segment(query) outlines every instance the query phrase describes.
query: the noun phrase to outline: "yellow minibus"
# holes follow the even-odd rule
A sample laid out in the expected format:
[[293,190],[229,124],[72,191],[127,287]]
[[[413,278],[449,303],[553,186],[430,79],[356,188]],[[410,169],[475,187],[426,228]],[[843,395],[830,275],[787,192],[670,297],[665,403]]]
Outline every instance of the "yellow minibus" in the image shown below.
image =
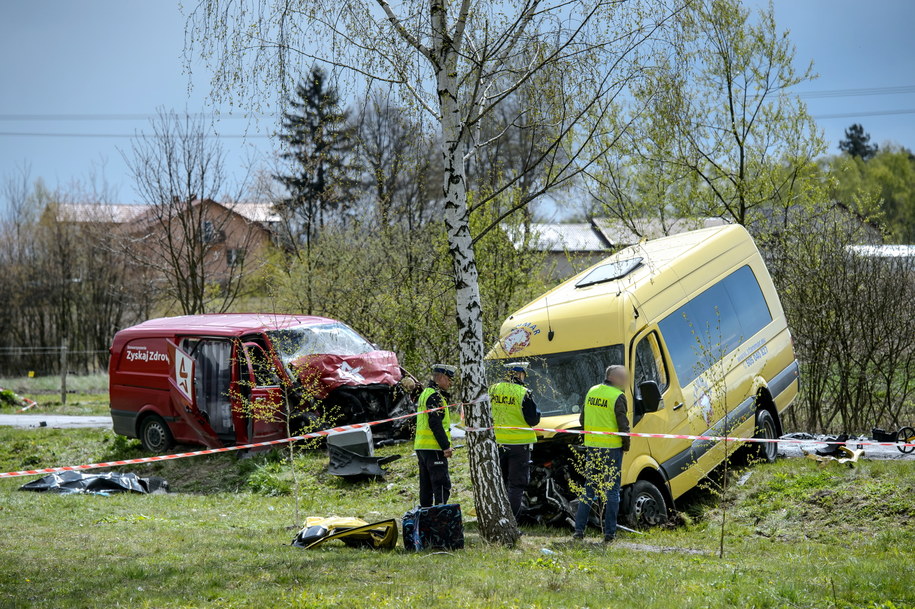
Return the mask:
[[[529,361],[528,384],[544,416],[539,427],[561,430],[578,428],[583,399],[589,388],[603,381],[606,366],[618,363],[627,366],[633,383],[627,390],[631,431],[644,433],[778,438],[782,433],[781,416],[798,394],[799,371],[783,309],[766,266],[750,234],[740,225],[729,225],[698,230],[647,241],[620,251],[575,276],[515,312],[501,326],[500,339],[487,356],[494,371],[504,361]],[[623,461],[621,513],[628,522],[641,527],[666,521],[676,499],[695,486],[735,448],[710,441],[657,438],[633,438]],[[568,444],[580,441],[580,435],[543,432],[534,448],[532,479],[525,505],[531,514],[553,514],[540,522],[566,520],[574,497]],[[775,460],[777,443],[752,444],[759,457]]]

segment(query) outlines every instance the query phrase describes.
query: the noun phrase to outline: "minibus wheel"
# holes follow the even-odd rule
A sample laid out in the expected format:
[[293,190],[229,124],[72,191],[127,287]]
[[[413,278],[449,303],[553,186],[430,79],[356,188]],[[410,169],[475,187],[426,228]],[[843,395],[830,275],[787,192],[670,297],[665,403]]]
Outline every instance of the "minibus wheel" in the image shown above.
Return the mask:
[[629,503],[626,512],[626,523],[633,528],[646,528],[665,524],[668,519],[668,509],[662,491],[654,484],[647,480],[638,480],[632,486],[629,493]]
[[[770,411],[761,408],[756,415],[756,424],[754,437],[758,438],[773,439],[777,439],[777,423]],[[757,443],[756,456],[768,462],[774,462],[777,456],[778,446],[778,442]]]
[[143,419],[141,424],[140,435],[141,442],[145,450],[157,454],[162,454],[173,446],[173,437],[168,426],[162,418],[157,415],[149,415]]

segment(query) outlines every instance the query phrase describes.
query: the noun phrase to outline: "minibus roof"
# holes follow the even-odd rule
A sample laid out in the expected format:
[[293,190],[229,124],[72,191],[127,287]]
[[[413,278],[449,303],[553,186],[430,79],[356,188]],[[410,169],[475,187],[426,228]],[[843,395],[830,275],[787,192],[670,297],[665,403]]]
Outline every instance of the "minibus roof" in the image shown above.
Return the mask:
[[496,358],[578,350],[621,342],[625,334],[635,330],[636,319],[645,320],[660,313],[672,303],[678,302],[687,293],[683,286],[692,284],[707,270],[714,274],[715,269],[705,265],[726,265],[757,251],[750,234],[741,225],[726,225],[692,231],[648,241],[623,249],[571,278],[513,313],[502,325],[499,341],[487,357]]

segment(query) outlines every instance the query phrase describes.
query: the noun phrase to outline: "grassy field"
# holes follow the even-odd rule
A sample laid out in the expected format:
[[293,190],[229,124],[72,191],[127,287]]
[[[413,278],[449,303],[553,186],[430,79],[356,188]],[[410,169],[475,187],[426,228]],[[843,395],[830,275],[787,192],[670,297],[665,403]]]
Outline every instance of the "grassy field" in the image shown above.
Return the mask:
[[[283,607],[306,608],[457,607],[638,607],[642,609],[681,607],[915,608],[915,477],[908,462],[863,462],[857,469],[821,468],[806,459],[755,466],[748,482],[727,494],[726,557],[716,557],[721,510],[716,501],[700,492],[681,506],[686,515],[681,526],[625,536],[613,546],[570,542],[564,530],[530,528],[516,549],[493,547],[479,541],[472,521],[467,524],[469,548],[451,553],[417,554],[350,549],[334,544],[308,552],[288,545],[295,532],[290,472],[273,454],[244,459],[223,455],[135,467],[128,471],[163,476],[173,484],[169,495],[63,496],[17,492],[24,479],[0,481],[0,607],[151,607],[198,608]],[[370,520],[401,516],[416,501],[416,466],[406,446],[382,449],[405,457],[390,464],[388,480],[359,484],[347,484],[325,473],[326,457],[319,451],[303,454],[296,467],[301,481],[301,520],[306,515],[351,515]],[[128,457],[140,454],[135,443],[98,430],[0,430],[0,470]],[[459,453],[453,465],[455,485],[467,519],[471,509],[466,454]]]
[[[108,374],[94,374],[96,375],[70,376],[67,381],[68,391],[66,404],[62,404],[60,397],[60,378],[55,376],[0,378],[0,388],[9,389],[24,397],[37,401],[38,405],[28,411],[35,414],[48,413],[67,415],[107,415],[109,411],[108,390]],[[7,414],[16,412],[19,408],[0,403],[0,413]]]

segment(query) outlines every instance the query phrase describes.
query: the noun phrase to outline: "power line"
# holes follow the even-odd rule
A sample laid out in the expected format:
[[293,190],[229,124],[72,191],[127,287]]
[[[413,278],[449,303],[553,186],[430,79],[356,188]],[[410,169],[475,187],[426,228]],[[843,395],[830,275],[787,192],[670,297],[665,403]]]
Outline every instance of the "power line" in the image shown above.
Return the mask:
[[[17,136],[30,137],[59,137],[70,138],[74,137],[89,138],[132,138],[136,137],[145,138],[156,138],[161,136],[146,134],[127,134],[105,133],[66,133],[44,132],[0,132],[0,137],[8,136],[13,137]],[[265,134],[204,134],[203,137],[208,138],[239,139],[268,139],[275,136]]]
[[[127,121],[144,120],[158,117],[158,114],[137,113],[72,114],[0,114],[0,121]],[[196,113],[181,114],[180,116],[187,116],[193,118],[240,119],[253,118],[270,118],[279,116],[279,113],[275,114],[253,113],[249,114],[231,113],[200,112]]]
[[915,114],[915,109],[900,109],[896,110],[876,111],[849,112],[849,113],[828,114],[812,115],[813,118],[818,119],[854,118],[856,117],[879,116]]
[[799,97],[811,99],[819,98],[842,97],[850,97],[915,93],[915,85],[901,85],[901,86],[848,89],[825,90],[801,92],[796,93]]

